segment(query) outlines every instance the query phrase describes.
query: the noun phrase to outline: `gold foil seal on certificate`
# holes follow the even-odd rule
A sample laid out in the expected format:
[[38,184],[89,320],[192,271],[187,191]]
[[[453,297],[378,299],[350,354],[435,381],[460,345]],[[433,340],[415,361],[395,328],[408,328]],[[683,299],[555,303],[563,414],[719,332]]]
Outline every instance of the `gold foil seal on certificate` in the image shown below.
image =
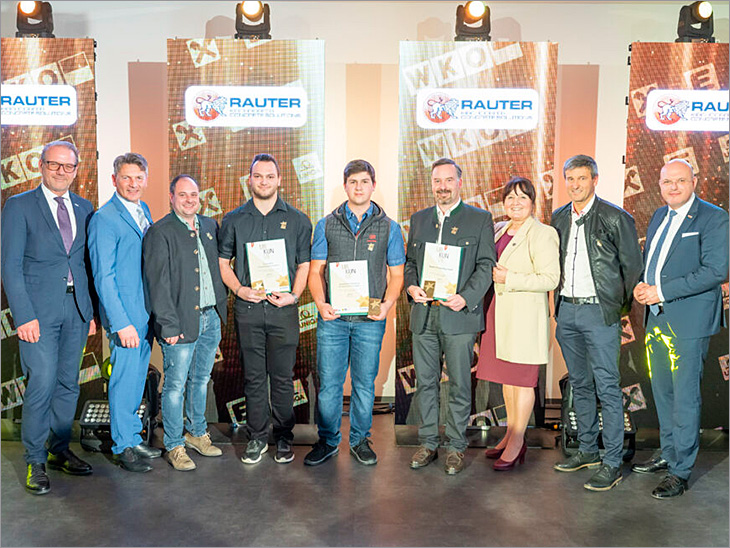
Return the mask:
[[254,281],[251,283],[251,287],[254,291],[259,292],[265,291],[264,290],[264,282],[261,280],[256,280],[258,281]]
[[370,298],[368,308],[368,315],[373,316],[379,316],[381,312],[381,299],[374,298]]
[[424,281],[423,289],[426,294],[427,298],[432,299],[433,299],[434,295],[435,288],[436,282],[434,281]]

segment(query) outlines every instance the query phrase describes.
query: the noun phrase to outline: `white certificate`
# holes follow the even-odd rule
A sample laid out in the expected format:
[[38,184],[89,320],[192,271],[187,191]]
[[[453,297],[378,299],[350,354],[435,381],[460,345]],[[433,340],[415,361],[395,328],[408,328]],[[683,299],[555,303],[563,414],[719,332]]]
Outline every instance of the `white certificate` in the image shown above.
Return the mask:
[[369,292],[368,265],[366,259],[357,261],[335,262],[329,264],[329,289],[330,303],[338,315],[367,315],[369,308]]
[[284,239],[271,240],[246,243],[251,288],[255,290],[263,290],[268,294],[275,292],[291,292],[286,249]]
[[427,242],[425,245],[423,267],[421,279],[421,285],[428,297],[437,300],[445,300],[456,293],[459,276],[462,248],[458,246],[452,246]]

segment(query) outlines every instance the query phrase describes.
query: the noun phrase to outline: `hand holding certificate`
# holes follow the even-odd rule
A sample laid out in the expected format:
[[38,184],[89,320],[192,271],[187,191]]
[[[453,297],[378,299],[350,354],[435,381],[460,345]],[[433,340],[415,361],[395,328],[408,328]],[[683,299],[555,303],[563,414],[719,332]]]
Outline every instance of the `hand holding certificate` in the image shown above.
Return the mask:
[[368,268],[366,259],[357,261],[335,262],[329,264],[329,289],[330,303],[338,315],[368,315],[370,308]]
[[426,242],[424,252],[423,270],[421,278],[421,286],[430,299],[445,300],[456,294],[459,276],[459,272],[461,261],[462,247],[454,246]]
[[257,291],[263,291],[267,294],[274,292],[291,292],[291,287],[288,272],[288,264],[285,243],[284,239],[271,240],[247,243],[246,247],[251,284],[251,288]]

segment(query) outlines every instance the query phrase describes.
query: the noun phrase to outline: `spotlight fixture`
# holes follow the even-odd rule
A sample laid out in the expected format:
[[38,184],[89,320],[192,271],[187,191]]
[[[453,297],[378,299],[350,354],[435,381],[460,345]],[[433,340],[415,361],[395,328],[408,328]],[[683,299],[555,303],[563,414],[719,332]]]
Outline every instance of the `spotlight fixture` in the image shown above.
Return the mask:
[[[259,1],[246,1],[240,2],[236,5],[236,19],[235,23],[236,31],[234,38],[239,39],[271,39],[270,30],[270,10],[269,5]],[[262,18],[263,22],[254,25]]]
[[677,31],[678,37],[674,42],[716,42],[713,36],[714,30],[714,23],[713,10],[710,2],[704,1],[696,1],[689,5],[683,6],[680,10]]
[[489,34],[491,30],[490,13],[489,7],[483,1],[470,1],[465,4],[457,6],[456,16],[455,41],[489,41],[491,38]]
[[16,37],[26,37],[55,38],[53,31],[54,28],[51,4],[49,2],[29,1],[23,1],[17,3],[17,17],[16,22],[17,28]]

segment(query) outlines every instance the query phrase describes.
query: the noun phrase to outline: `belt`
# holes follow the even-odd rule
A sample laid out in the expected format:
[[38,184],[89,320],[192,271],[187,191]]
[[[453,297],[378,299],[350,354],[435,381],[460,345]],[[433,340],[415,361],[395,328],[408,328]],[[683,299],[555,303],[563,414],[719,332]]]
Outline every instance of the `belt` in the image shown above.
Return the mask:
[[595,304],[599,304],[599,300],[597,296],[589,297],[569,297],[561,296],[561,299],[566,302],[576,305]]
[[215,305],[211,305],[211,306],[204,307],[199,309],[199,313],[202,314],[215,308]]
[[441,306],[442,304],[443,303],[439,300],[433,299],[435,300],[428,301],[425,303],[423,303],[424,305],[429,306]]
[[67,285],[66,292],[66,293],[70,293],[73,294],[74,292],[74,286],[72,285]]

